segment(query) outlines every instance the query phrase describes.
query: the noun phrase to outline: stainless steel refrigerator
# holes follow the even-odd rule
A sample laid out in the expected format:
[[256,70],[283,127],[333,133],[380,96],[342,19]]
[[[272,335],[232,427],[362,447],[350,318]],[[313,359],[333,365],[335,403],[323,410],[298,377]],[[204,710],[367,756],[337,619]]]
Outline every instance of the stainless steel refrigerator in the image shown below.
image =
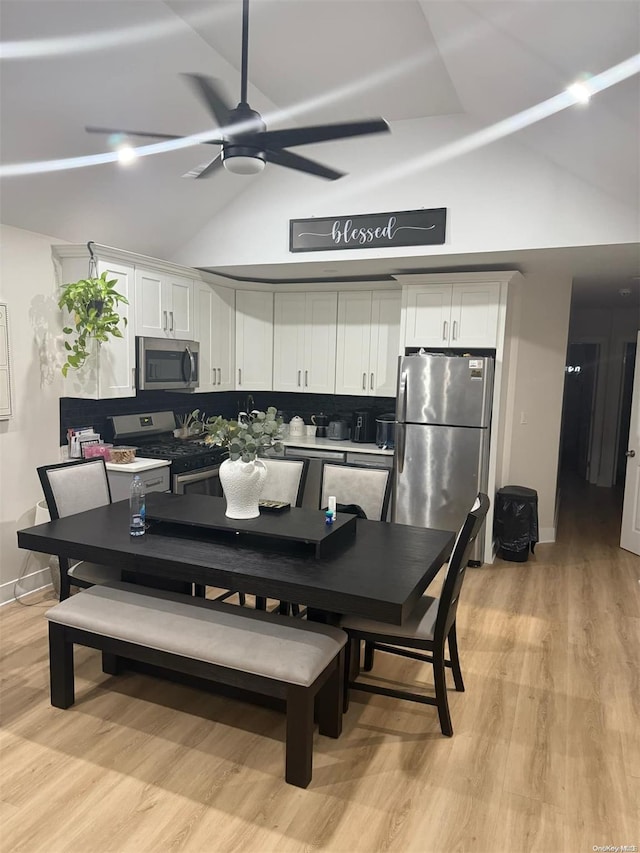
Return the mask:
[[[494,367],[493,357],[457,356],[434,354],[416,354],[400,357],[399,363],[396,420],[396,461],[394,479],[393,522],[458,531],[478,492],[487,492],[488,463]],[[484,527],[476,542],[470,560],[479,563],[483,561]]]

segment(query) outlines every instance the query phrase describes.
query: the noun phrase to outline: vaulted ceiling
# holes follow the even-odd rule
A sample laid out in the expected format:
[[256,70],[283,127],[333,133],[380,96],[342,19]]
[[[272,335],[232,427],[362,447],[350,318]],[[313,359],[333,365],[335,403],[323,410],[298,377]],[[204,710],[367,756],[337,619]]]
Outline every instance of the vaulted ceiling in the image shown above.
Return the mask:
[[[0,151],[5,174],[0,184],[1,222],[76,242],[88,239],[167,257],[249,186],[245,179],[221,171],[209,180],[191,181],[180,176],[216,153],[210,146],[197,145],[145,157],[128,169],[113,162],[86,166],[81,158],[110,151],[108,138],[84,133],[85,125],[120,127],[183,135],[212,130],[211,120],[180,72],[200,72],[220,79],[234,104],[239,99],[241,0],[144,0],[1,0],[0,33],[2,38]],[[252,0],[249,45],[249,100],[272,128],[382,116],[393,126],[421,117],[465,114],[483,126],[514,116],[562,92],[580,74],[598,75],[640,54],[640,4],[635,2],[564,0],[477,2],[410,0]],[[513,139],[633,210],[638,208],[640,92],[637,72],[600,92],[587,108],[568,110],[519,130]],[[6,175],[9,166],[80,157],[79,168],[44,169],[33,174]],[[314,147],[313,156],[332,166],[341,168],[331,142]],[[621,280],[633,276],[633,253],[620,270]],[[300,174],[299,181],[320,180]]]

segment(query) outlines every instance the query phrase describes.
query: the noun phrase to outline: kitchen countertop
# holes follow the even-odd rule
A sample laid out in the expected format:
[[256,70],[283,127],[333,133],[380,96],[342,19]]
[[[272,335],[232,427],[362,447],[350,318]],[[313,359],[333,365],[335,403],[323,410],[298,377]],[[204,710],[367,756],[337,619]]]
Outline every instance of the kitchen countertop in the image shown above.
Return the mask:
[[387,456],[393,456],[395,451],[380,448],[374,443],[364,443],[354,442],[350,440],[338,440],[326,438],[320,438],[313,436],[293,436],[287,435],[282,440],[283,445],[290,447],[294,447],[323,450],[324,449],[340,452],[362,453],[375,454]]
[[149,459],[141,457],[136,457],[132,462],[121,464],[110,462],[105,463],[107,470],[112,472],[133,473],[133,474],[167,466],[171,464],[169,460],[153,459]]

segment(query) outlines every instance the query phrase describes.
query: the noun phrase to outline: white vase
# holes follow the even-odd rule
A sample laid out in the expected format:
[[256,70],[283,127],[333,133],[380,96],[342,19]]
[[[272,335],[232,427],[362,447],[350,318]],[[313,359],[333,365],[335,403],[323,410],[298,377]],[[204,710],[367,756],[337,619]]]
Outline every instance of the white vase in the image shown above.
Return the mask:
[[248,519],[260,516],[258,503],[267,475],[267,467],[258,459],[248,462],[227,459],[222,462],[219,472],[220,480],[227,503],[226,516],[235,519]]

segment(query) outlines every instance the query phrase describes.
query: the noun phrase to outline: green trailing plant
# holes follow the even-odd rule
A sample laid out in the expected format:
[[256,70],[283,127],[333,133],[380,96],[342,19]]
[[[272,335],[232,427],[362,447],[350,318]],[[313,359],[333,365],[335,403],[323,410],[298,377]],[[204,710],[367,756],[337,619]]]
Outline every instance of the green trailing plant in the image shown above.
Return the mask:
[[248,414],[242,412],[237,420],[227,420],[219,416],[209,418],[202,423],[206,434],[205,443],[225,447],[228,451],[230,460],[248,462],[254,460],[267,448],[272,447],[277,451],[282,450],[282,418],[276,417],[276,407],[269,407],[266,412],[255,410]]
[[62,368],[62,374],[66,377],[69,369],[80,369],[90,355],[90,340],[94,339],[100,344],[108,341],[109,337],[122,338],[123,334],[119,327],[120,321],[126,327],[128,318],[119,316],[117,309],[119,303],[128,304],[128,300],[114,289],[118,280],[108,280],[106,270],[98,277],[92,277],[64,285],[62,293],[58,301],[59,308],[64,309],[69,313],[72,325],[63,327],[63,333],[73,338],[71,342],[65,339],[66,361]]

